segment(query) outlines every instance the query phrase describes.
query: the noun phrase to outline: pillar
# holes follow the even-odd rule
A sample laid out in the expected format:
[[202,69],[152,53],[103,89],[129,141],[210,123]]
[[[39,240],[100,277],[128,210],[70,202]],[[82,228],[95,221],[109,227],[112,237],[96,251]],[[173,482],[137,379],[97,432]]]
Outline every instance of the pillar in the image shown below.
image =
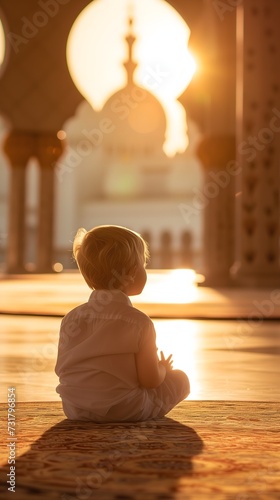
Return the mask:
[[4,150],[10,162],[11,169],[9,201],[8,243],[7,247],[6,272],[12,274],[26,273],[26,237],[26,168],[28,161],[32,156],[38,158],[40,173],[39,204],[37,235],[36,264],[33,272],[40,273],[53,272],[53,252],[54,202],[55,198],[54,187],[54,175],[55,165],[62,152],[61,141],[53,134],[37,134],[25,132],[12,131],[7,138],[4,145]]
[[279,202],[280,180],[280,68],[279,64],[280,44],[279,31],[280,3],[274,0],[248,0],[237,7],[237,161],[240,168],[236,186],[235,237],[235,263],[231,270],[236,284],[247,286],[279,286],[280,278],[279,246],[280,236],[280,221]]
[[25,194],[26,190],[25,183],[26,168],[28,161],[34,152],[34,139],[32,134],[21,132],[11,131],[4,143],[4,151],[8,158],[10,163],[10,181],[8,221],[8,242],[7,247],[6,270],[9,273],[25,273],[25,268],[26,233],[25,228]]
[[234,156],[235,158],[235,138],[229,135],[225,136],[217,135],[204,137],[199,146],[197,152],[198,156],[202,163],[204,170],[204,183],[199,193],[196,193],[196,200],[197,208],[200,207],[203,214],[203,272],[205,276],[204,286],[227,286],[232,285],[232,279],[230,275],[230,267],[232,266],[234,257],[234,246],[233,242],[234,230],[234,179],[236,174]]
[[54,214],[55,204],[54,175],[55,165],[62,152],[62,146],[60,141],[55,134],[40,134],[37,139],[37,150],[36,155],[39,161],[40,175],[39,207],[37,249],[37,259],[36,272],[43,273],[53,272],[53,252],[54,230]]

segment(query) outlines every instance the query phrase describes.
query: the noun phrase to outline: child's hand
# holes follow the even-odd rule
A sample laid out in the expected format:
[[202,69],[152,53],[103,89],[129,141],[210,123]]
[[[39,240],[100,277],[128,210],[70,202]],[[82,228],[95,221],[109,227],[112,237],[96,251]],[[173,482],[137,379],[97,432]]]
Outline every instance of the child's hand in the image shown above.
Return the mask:
[[163,353],[162,351],[160,352],[161,358],[159,362],[165,367],[166,371],[171,371],[173,368],[172,364],[173,366],[172,354],[166,359],[165,358]]

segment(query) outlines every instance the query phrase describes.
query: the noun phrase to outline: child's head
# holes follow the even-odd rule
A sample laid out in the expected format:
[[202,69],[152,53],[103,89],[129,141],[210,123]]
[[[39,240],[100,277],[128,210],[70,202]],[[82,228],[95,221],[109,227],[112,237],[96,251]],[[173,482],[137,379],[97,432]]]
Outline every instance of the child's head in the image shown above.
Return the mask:
[[98,226],[88,231],[82,228],[78,230],[73,246],[73,252],[75,259],[82,274],[89,287],[93,289],[120,289],[125,290],[133,281],[138,270],[144,267],[149,257],[149,251],[146,243],[139,234],[124,227],[118,226],[105,225],[103,226]]

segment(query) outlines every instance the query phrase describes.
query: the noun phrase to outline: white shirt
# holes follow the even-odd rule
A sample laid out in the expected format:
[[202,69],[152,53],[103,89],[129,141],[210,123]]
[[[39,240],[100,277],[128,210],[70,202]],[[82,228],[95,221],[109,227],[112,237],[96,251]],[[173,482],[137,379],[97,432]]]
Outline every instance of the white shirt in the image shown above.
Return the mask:
[[61,382],[56,389],[63,401],[71,404],[75,407],[91,411],[97,415],[104,416],[110,408],[117,404],[129,402],[129,406],[143,408],[148,396],[147,390],[139,385],[135,361],[135,355],[143,344],[148,342],[151,349],[156,349],[156,333],[151,319],[142,312],[133,307],[129,298],[119,290],[94,290],[91,295],[88,302],[70,311],[63,319],[61,324],[57,363],[55,370]]

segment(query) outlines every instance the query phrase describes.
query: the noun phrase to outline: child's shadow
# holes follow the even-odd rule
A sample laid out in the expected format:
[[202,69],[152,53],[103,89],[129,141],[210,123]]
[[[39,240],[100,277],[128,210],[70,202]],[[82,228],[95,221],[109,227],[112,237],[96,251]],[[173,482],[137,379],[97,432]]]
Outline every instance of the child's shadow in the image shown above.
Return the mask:
[[17,489],[22,492],[21,498],[32,493],[42,498],[51,494],[50,498],[60,498],[61,500],[97,498],[97,492],[110,496],[124,496],[129,499],[132,491],[140,493],[149,492],[151,483],[156,494],[173,493],[180,477],[189,475],[193,469],[193,457],[203,451],[203,441],[193,429],[170,418],[165,417],[158,420],[134,423],[98,424],[91,422],[64,420],[47,430],[38,440],[33,443],[28,451],[16,460],[16,477]]

